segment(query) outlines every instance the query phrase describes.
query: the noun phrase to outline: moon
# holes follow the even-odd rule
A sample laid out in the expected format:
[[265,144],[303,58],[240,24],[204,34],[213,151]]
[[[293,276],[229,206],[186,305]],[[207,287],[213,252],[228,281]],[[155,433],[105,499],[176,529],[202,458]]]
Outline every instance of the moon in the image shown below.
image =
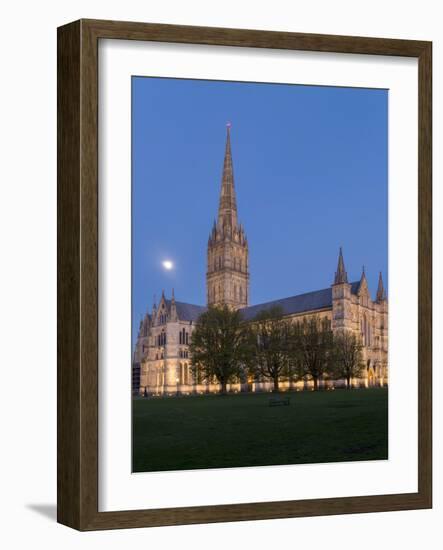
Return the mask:
[[163,266],[165,270],[172,270],[174,266],[173,262],[170,260],[166,260],[162,262],[162,266]]

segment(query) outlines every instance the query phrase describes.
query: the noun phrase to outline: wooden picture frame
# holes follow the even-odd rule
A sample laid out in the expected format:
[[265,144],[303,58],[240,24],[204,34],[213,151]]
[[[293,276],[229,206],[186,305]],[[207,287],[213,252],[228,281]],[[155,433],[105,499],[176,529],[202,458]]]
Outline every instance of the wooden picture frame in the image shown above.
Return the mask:
[[[432,43],[417,41],[183,26],[92,20],[80,20],[58,28],[58,522],[80,530],[90,530],[217,522],[428,508],[432,507],[432,375],[431,371],[432,225],[431,154],[432,132],[431,83]],[[100,39],[115,39],[311,51],[413,57],[418,59],[419,73],[418,167],[419,197],[419,299],[418,492],[413,493],[207,506],[110,512],[98,512],[98,123],[98,43]]]

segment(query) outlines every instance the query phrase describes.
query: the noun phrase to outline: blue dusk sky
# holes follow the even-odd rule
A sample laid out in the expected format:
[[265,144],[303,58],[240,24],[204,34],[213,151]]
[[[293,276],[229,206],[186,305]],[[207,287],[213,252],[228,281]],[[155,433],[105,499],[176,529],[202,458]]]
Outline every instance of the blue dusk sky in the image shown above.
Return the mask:
[[[204,305],[207,239],[217,212],[225,144],[227,120],[232,122],[231,137],[234,173],[239,218],[248,236],[250,256],[250,303],[255,304],[328,287],[332,284],[339,249],[342,245],[349,281],[359,280],[364,264],[371,292],[375,293],[378,275],[381,269],[387,287],[387,138],[388,90],[132,77],[132,152],[133,162],[132,201],[132,263],[133,337],[137,332],[139,322],[156,295],[158,300],[164,288],[168,298],[174,286],[176,300]],[[164,260],[173,261],[174,269],[167,271],[161,266]]]

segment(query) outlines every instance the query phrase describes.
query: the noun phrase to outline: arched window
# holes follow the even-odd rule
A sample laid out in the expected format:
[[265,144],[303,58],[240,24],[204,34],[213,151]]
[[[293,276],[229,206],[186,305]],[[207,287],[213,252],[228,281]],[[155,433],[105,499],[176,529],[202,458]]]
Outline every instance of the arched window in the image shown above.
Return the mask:
[[372,338],[370,322],[369,322],[367,317],[365,313],[362,320],[361,321],[361,326],[362,342],[365,347],[371,346],[371,338]]
[[243,290],[241,284],[240,286],[240,290],[239,288],[240,292],[240,300],[242,303],[243,299]]
[[364,346],[366,346],[366,316],[364,315],[361,321],[361,326],[362,344]]

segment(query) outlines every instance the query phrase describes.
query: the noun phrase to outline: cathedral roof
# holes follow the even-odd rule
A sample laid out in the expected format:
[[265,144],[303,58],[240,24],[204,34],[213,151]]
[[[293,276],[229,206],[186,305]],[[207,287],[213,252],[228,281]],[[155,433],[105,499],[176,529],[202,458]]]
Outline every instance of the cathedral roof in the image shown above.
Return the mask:
[[[208,309],[204,306],[197,305],[178,301],[175,301],[176,308],[178,319],[184,321],[196,321],[201,314]],[[171,304],[171,300],[166,300],[167,306],[169,310]]]
[[332,307],[332,289],[330,288],[320,290],[268,302],[247,307],[241,310],[244,320],[253,320],[261,311],[269,309],[273,307],[280,307],[284,315],[287,315]]
[[358,294],[358,292],[360,288],[361,280],[350,283],[352,284],[351,285],[351,293],[354,294]]
[[[268,302],[247,307],[240,310],[245,320],[253,320],[262,310],[267,310],[273,307],[280,307],[284,315],[288,315],[329,308],[332,308],[332,287],[320,290]],[[351,293],[357,294],[359,287],[360,281],[351,283]]]
[[[289,315],[330,308],[332,307],[332,288],[328,288],[310,292],[255,305],[240,309],[243,318],[247,321],[253,320],[261,311],[270,309],[272,307],[280,307],[285,315]],[[207,310],[207,307],[183,302],[176,301],[176,309],[179,320],[196,322],[201,314]],[[351,282],[351,294],[357,294],[360,286],[360,281]],[[166,300],[168,310],[172,300]]]

